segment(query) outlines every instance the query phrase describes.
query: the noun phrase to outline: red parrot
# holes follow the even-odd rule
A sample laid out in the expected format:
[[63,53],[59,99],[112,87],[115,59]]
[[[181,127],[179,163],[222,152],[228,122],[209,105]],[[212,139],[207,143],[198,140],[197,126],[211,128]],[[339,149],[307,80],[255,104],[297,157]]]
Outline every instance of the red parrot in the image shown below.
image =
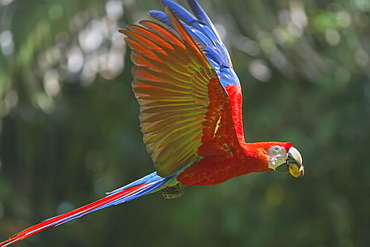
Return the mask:
[[242,96],[240,82],[234,71],[228,52],[211,21],[196,0],[187,0],[194,15],[178,4],[170,0],[162,0],[166,12],[148,11],[149,15],[158,20],[162,25],[152,21],[141,21],[139,25],[128,25],[126,30],[118,30],[126,35],[125,41],[132,50],[131,58],[134,64],[133,73],[134,80],[132,84],[134,93],[140,105],[140,119],[144,142],[154,162],[156,171],[110,193],[106,197],[87,205],[43,221],[22,231],[0,244],[0,246],[7,246],[52,226],[57,226],[87,214],[113,205],[117,205],[157,191],[162,191],[164,197],[169,199],[179,197],[183,194],[184,186],[202,186],[219,184],[232,178],[254,172],[270,171],[274,170],[288,172],[295,177],[303,176],[304,168],[301,155],[292,143],[276,142],[247,143],[244,138],[242,118]]

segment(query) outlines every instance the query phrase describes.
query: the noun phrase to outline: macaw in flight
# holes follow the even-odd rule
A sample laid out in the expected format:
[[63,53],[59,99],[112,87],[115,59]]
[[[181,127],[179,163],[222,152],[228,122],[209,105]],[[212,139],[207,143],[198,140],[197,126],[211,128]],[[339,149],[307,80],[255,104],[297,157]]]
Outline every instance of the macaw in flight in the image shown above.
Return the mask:
[[295,177],[303,176],[304,168],[301,155],[292,143],[272,142],[247,143],[244,138],[242,118],[242,94],[239,80],[233,69],[230,57],[213,24],[196,0],[187,0],[194,15],[178,4],[170,0],[161,0],[165,8],[164,12],[153,10],[148,12],[150,16],[159,21],[162,25],[152,21],[142,20],[139,25],[128,25],[126,30],[118,30],[126,35],[125,41],[132,50],[131,58],[134,64],[133,73],[134,80],[132,84],[134,93],[140,105],[140,119],[144,142],[154,162],[156,171],[127,185],[110,192],[106,197],[87,205],[43,221],[20,232],[9,239],[0,243],[0,246],[7,246],[52,226],[57,226],[90,213],[113,205],[117,205],[161,190],[164,197],[169,199],[181,197],[185,186],[202,186],[220,184],[232,178],[254,172],[275,171],[288,172]]

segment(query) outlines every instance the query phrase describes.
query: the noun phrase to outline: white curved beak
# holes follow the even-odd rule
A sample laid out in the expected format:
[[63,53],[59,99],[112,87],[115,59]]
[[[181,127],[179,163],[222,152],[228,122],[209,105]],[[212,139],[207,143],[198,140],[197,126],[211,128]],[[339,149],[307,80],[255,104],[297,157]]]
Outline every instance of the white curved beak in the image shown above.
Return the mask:
[[297,177],[302,177],[304,174],[304,167],[302,157],[300,153],[295,147],[291,147],[289,151],[288,156],[287,162],[288,168],[289,173],[294,177],[299,178]]

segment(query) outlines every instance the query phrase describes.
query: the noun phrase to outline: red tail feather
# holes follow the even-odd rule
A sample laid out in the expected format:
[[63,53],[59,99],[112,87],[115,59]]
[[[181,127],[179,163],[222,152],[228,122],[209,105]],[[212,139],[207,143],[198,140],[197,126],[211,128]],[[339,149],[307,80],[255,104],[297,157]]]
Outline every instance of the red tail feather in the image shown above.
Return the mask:
[[105,206],[110,206],[109,204],[115,201],[143,191],[145,189],[153,184],[142,184],[127,189],[123,191],[108,195],[108,196],[89,204],[52,218],[48,219],[26,229],[20,232],[9,239],[0,243],[0,246],[3,247],[7,246],[11,244],[29,237],[35,234],[52,226],[57,226],[79,217],[97,210]]

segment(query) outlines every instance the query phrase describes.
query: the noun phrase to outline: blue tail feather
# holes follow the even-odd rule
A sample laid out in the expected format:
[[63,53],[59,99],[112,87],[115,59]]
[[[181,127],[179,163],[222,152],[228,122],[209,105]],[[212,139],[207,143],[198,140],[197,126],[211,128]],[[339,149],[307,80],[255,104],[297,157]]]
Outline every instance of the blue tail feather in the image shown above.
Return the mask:
[[81,217],[85,215],[114,205],[118,205],[140,197],[157,191],[166,186],[166,184],[172,177],[168,177],[164,178],[157,175],[156,172],[154,172],[129,184],[119,188],[106,194],[108,195],[100,200],[109,199],[113,197],[119,193],[123,192],[131,188],[142,185],[143,186],[129,193],[119,197],[113,200],[98,207],[92,209],[83,213],[74,215],[65,219],[60,223],[56,224],[59,225],[67,222]]
[[71,211],[45,220],[20,232],[9,239],[0,243],[0,246],[7,246],[13,243],[28,237],[41,231],[53,226],[58,226],[65,223],[101,209],[111,206],[120,204],[159,190],[167,186],[170,186],[177,183],[175,176],[169,176],[164,178],[159,176],[155,172],[146,176],[127,185],[115,190],[107,195],[106,197]]

